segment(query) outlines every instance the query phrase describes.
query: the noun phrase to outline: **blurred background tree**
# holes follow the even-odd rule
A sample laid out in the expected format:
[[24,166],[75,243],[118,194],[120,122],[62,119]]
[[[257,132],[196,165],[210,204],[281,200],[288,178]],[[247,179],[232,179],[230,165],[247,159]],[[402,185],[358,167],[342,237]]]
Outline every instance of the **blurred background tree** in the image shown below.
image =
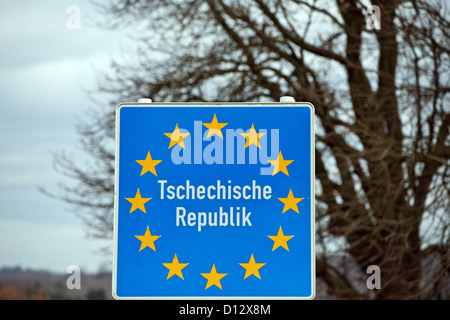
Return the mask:
[[[73,185],[61,184],[59,197],[74,205],[92,237],[112,239],[113,217],[115,106],[121,102],[147,97],[163,102],[212,101],[278,101],[281,95],[289,95],[314,104],[316,113],[316,183],[317,275],[325,284],[327,293],[338,298],[365,299],[397,299],[442,298],[444,281],[449,278],[449,185],[450,127],[449,86],[450,21],[446,2],[437,0],[332,1],[310,0],[134,0],[112,0],[96,3],[105,15],[104,27],[120,28],[129,24],[139,25],[142,32],[136,36],[136,49],[128,53],[128,61],[111,61],[111,68],[99,77],[94,95],[107,95],[109,103],[99,102],[89,119],[81,122],[78,128],[82,144],[93,163],[87,166],[76,163],[63,152],[55,156],[56,169],[75,180]],[[369,291],[331,261],[338,255],[346,257],[355,263],[363,275],[370,264],[381,268],[381,289]],[[379,7],[379,28],[373,28],[376,14],[371,5]],[[432,263],[432,276],[423,276]]]

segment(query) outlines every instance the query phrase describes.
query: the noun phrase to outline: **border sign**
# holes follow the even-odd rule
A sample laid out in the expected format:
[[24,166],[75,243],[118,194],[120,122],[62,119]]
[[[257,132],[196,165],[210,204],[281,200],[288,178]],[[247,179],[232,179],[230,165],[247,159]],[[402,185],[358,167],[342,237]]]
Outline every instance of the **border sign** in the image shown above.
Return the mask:
[[313,299],[315,292],[314,202],[314,107],[309,103],[123,103],[116,108],[116,160],[114,209],[113,296],[117,299]]

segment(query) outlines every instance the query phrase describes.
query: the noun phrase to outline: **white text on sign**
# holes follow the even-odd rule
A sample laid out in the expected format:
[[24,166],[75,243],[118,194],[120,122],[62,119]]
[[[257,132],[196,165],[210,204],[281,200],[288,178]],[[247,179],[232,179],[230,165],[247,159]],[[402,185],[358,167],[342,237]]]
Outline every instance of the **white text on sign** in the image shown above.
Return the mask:
[[[186,180],[186,184],[176,186],[169,184],[167,180],[158,180],[160,187],[160,200],[168,199],[187,200],[201,199],[214,200],[238,200],[242,199],[249,200],[259,200],[263,199],[268,200],[272,198],[272,189],[270,185],[261,186],[256,183],[256,180],[252,180],[251,184],[243,185],[233,185],[230,179],[226,185],[219,180],[215,183],[207,186],[201,185],[194,185],[190,183],[190,180]],[[199,233],[206,226],[214,227],[235,226],[252,226],[250,219],[251,212],[245,207],[231,207],[225,210],[221,205],[216,212],[206,212],[202,211],[196,212],[189,212],[183,207],[176,207],[176,226],[196,226]]]

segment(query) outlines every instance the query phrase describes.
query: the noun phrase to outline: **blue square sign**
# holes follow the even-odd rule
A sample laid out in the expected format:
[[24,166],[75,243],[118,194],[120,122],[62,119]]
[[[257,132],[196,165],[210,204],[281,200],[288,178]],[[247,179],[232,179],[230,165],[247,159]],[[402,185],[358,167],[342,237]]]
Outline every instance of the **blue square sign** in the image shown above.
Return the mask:
[[310,103],[126,103],[118,106],[116,112],[116,162],[113,263],[113,297],[120,299],[313,299],[315,292],[314,207],[314,108]]

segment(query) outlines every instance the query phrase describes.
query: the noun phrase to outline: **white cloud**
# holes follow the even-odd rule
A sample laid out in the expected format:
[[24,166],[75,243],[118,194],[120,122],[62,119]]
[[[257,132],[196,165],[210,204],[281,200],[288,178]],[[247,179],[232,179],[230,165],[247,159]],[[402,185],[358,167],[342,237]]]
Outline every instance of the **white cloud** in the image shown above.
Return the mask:
[[[3,221],[0,225],[0,241],[3,245],[1,251],[0,265],[6,265],[11,266],[18,265],[29,267],[47,269],[57,272],[64,273],[67,266],[74,264],[89,272],[95,272],[103,262],[109,262],[107,257],[98,254],[99,247],[99,243],[86,240],[79,225],[74,223],[73,219],[69,219],[72,224],[49,224],[45,223],[22,221]],[[108,244],[105,241],[102,245]]]
[[74,3],[70,1],[41,0],[37,1],[3,1],[0,5],[0,40],[2,44],[2,49],[0,63],[0,69],[19,68],[57,59],[68,58],[87,58],[96,53],[108,51],[116,51],[119,42],[125,42],[129,29],[117,30],[102,30],[96,26],[99,19],[95,8],[86,0],[78,0],[76,5],[80,7],[81,17],[81,30],[71,30],[67,28],[67,20],[70,16],[66,9]]
[[[36,185],[54,188],[57,181],[64,180],[52,169],[52,156],[49,151],[63,150],[77,151],[74,115],[81,115],[91,104],[83,90],[95,84],[95,75],[93,67],[106,69],[111,55],[118,56],[121,43],[125,42],[127,30],[115,31],[100,30],[94,27],[91,17],[97,15],[87,0],[68,1],[40,0],[1,0],[0,5],[0,40],[2,47],[0,54],[0,241],[0,265],[17,265],[64,270],[68,265],[76,264],[83,268],[97,268],[104,258],[94,252],[104,243],[86,239],[79,220],[67,209],[67,205],[44,195],[37,190]],[[80,5],[83,24],[81,30],[70,30],[66,28],[67,7],[72,4]]]

